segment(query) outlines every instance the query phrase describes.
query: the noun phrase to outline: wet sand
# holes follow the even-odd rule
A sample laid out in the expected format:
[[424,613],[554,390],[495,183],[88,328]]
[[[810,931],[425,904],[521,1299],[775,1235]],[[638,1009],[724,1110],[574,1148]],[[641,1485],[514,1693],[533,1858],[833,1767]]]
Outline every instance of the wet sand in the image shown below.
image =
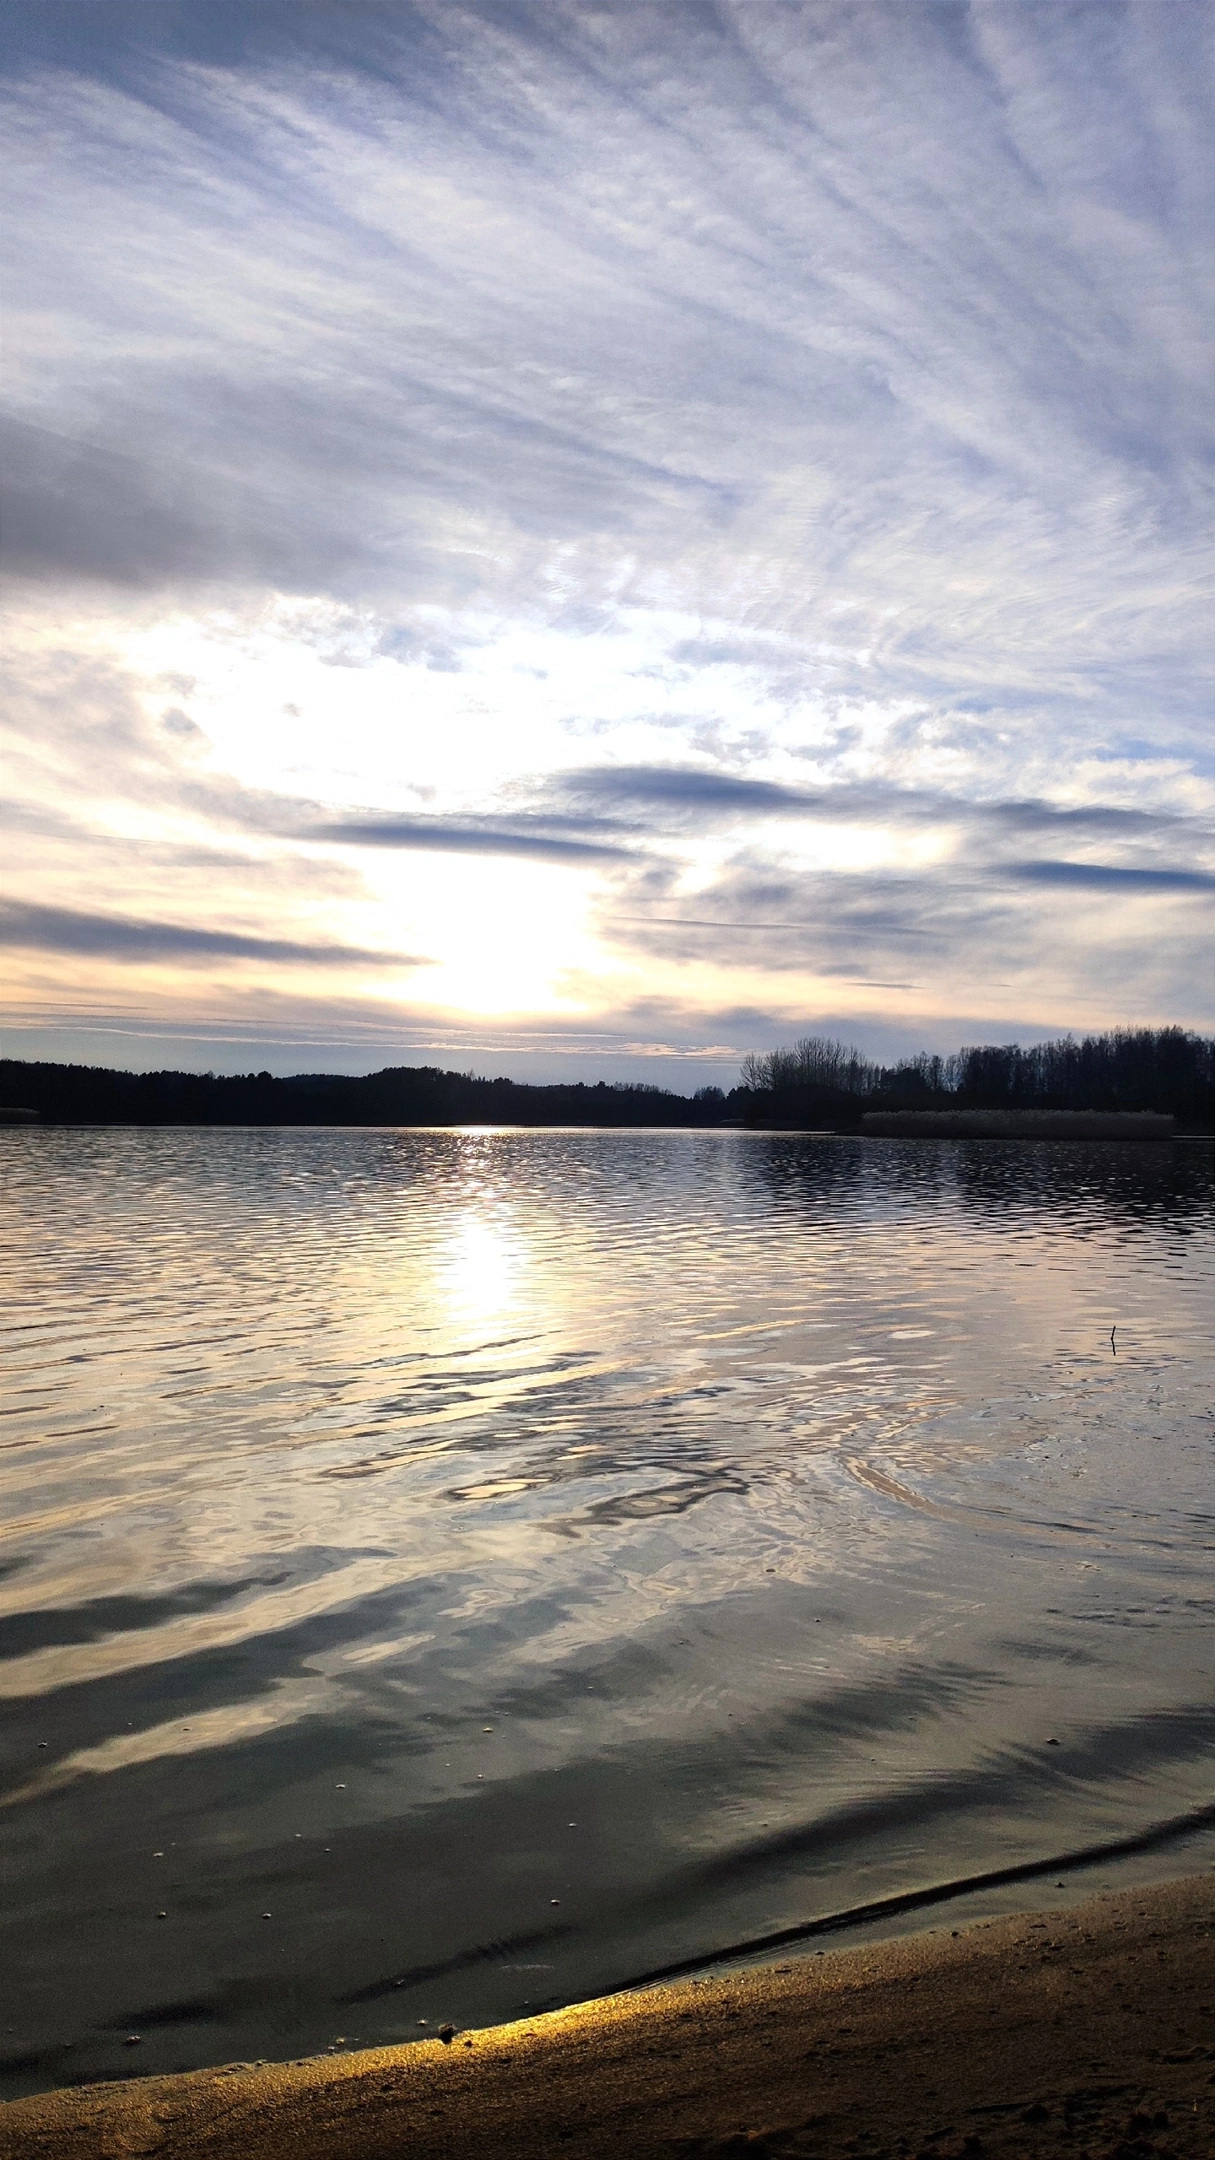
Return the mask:
[[194,2155],[219,2160],[491,2160],[753,2154],[839,2160],[1070,2155],[1072,2160],[1210,2160],[1215,2151],[1215,1876],[1210,1874],[1071,1907],[925,1934],[612,1997],[517,2023],[402,2047],[79,2087],[12,2102],[0,2110],[2,2160],[100,2160],[119,2155]]

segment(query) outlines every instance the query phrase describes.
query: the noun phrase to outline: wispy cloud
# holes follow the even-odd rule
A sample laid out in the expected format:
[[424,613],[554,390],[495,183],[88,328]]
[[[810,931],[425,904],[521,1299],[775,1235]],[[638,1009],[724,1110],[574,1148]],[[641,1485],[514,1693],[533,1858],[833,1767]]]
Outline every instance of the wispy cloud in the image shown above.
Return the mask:
[[[1202,1016],[1211,653],[1208,532],[1211,105],[1202,0],[972,0],[672,0],[605,9],[567,0],[300,8],[295,2],[4,0],[9,476],[3,538],[22,631],[10,662],[10,778],[22,809],[10,883],[31,907],[89,917],[92,887],[131,925],[257,922],[266,983],[327,928],[352,967],[401,944],[436,955],[453,1003],[605,1025],[649,999],[714,1014],[825,1016],[836,981],[854,984],[854,1032],[973,1016],[984,983],[1007,1024]],[[71,960],[119,954],[60,943],[62,1010],[71,1009]],[[478,972],[476,927],[502,939]]]
[[166,922],[157,922],[0,900],[0,945],[82,956],[103,956],[120,960],[160,960],[213,962],[217,960],[253,960],[314,967],[414,969],[428,963],[417,956],[366,950],[328,943],[310,943]]
[[790,818],[966,824],[1020,835],[1064,831],[1130,839],[1174,835],[1185,830],[1206,834],[1210,827],[1166,810],[1146,810],[1097,802],[1071,806],[1040,799],[1007,799],[937,789],[906,787],[879,780],[858,782],[842,777],[826,788],[810,789],[755,779],[719,768],[620,765],[563,771],[551,785],[553,796],[593,804],[630,805],[636,810],[690,816],[708,825],[741,819]]
[[303,836],[350,846],[519,857],[538,860],[597,862],[629,857],[623,848],[591,839],[559,835],[521,819],[512,824],[487,819],[474,822],[440,817],[421,819],[394,817],[321,819],[298,828]]
[[1044,859],[1007,865],[1008,873],[1029,883],[1084,887],[1117,891],[1215,893],[1215,874],[1195,870],[1141,867]]

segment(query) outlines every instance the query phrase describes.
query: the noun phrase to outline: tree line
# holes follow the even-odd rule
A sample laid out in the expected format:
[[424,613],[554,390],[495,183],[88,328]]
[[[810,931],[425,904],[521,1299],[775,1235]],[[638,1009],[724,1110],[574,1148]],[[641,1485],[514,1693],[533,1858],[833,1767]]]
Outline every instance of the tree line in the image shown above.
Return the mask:
[[389,1068],[364,1076],[316,1074],[276,1077],[265,1071],[243,1075],[165,1071],[138,1073],[74,1065],[0,1060],[0,1105],[31,1108],[48,1121],[129,1124],[438,1125],[481,1124],[634,1126],[720,1123],[726,1098],[721,1090],[703,1090],[690,1099],[646,1083],[582,1083],[535,1085],[426,1067]]
[[754,1115],[766,1113],[778,1122],[858,1121],[865,1110],[961,1109],[1148,1110],[1170,1113],[1183,1122],[1209,1125],[1215,1112],[1215,1040],[1176,1027],[1116,1030],[1079,1039],[1065,1036],[1026,1047],[1016,1044],[971,1046],[945,1057],[923,1053],[889,1067],[878,1064],[853,1047],[827,1038],[807,1036],[791,1047],[746,1057],[740,1075]]
[[1215,1117],[1215,1040],[1172,1027],[1059,1038],[1027,1047],[1014,1044],[974,1046],[945,1057],[925,1053],[886,1067],[839,1041],[807,1035],[791,1047],[746,1056],[736,1088],[703,1087],[690,1096],[641,1082],[531,1084],[425,1067],[396,1067],[363,1076],[132,1072],[76,1065],[0,1059],[0,1111],[25,1108],[52,1122],[149,1124],[434,1125],[478,1124],[697,1127],[731,1122],[856,1130],[866,1110],[932,1108],[1150,1110],[1172,1113],[1182,1124],[1209,1129]]

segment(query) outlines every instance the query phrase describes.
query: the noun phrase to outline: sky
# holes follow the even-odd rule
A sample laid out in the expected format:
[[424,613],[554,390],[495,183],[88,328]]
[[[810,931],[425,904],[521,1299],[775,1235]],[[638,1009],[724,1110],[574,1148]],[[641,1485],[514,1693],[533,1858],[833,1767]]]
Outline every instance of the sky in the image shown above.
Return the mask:
[[516,0],[3,0],[5,327],[3,1051],[140,1068],[357,1071],[418,1062],[525,1078],[642,1078],[681,1089],[732,1082],[744,1052],[827,1032],[880,1057],[1126,1025],[1212,1026],[1211,655],[1212,60],[1206,0]]

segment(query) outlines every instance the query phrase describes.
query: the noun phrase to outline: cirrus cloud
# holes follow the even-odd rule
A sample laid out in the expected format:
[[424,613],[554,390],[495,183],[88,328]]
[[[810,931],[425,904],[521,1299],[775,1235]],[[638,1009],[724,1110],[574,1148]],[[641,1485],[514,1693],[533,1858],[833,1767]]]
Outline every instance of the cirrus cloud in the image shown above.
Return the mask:
[[[14,1019],[70,1041],[92,993],[87,960],[127,965],[141,934],[196,938],[157,949],[198,1009],[202,958],[275,971],[365,969],[402,950],[432,954],[434,971],[367,1026],[533,1042],[637,1044],[636,1013],[668,1011],[670,1046],[726,1048],[723,1013],[762,1040],[833,1017],[870,1042],[1137,1020],[1209,1021],[1203,904],[1209,889],[1211,85],[1201,0],[871,0],[630,0],[607,11],[575,0],[243,7],[227,0],[8,0],[1,102],[9,218],[6,556],[19,629],[8,664],[13,887],[45,926],[45,968],[9,1001]],[[318,989],[308,1038],[349,1039],[348,1004]],[[134,925],[103,949],[63,924]]]

